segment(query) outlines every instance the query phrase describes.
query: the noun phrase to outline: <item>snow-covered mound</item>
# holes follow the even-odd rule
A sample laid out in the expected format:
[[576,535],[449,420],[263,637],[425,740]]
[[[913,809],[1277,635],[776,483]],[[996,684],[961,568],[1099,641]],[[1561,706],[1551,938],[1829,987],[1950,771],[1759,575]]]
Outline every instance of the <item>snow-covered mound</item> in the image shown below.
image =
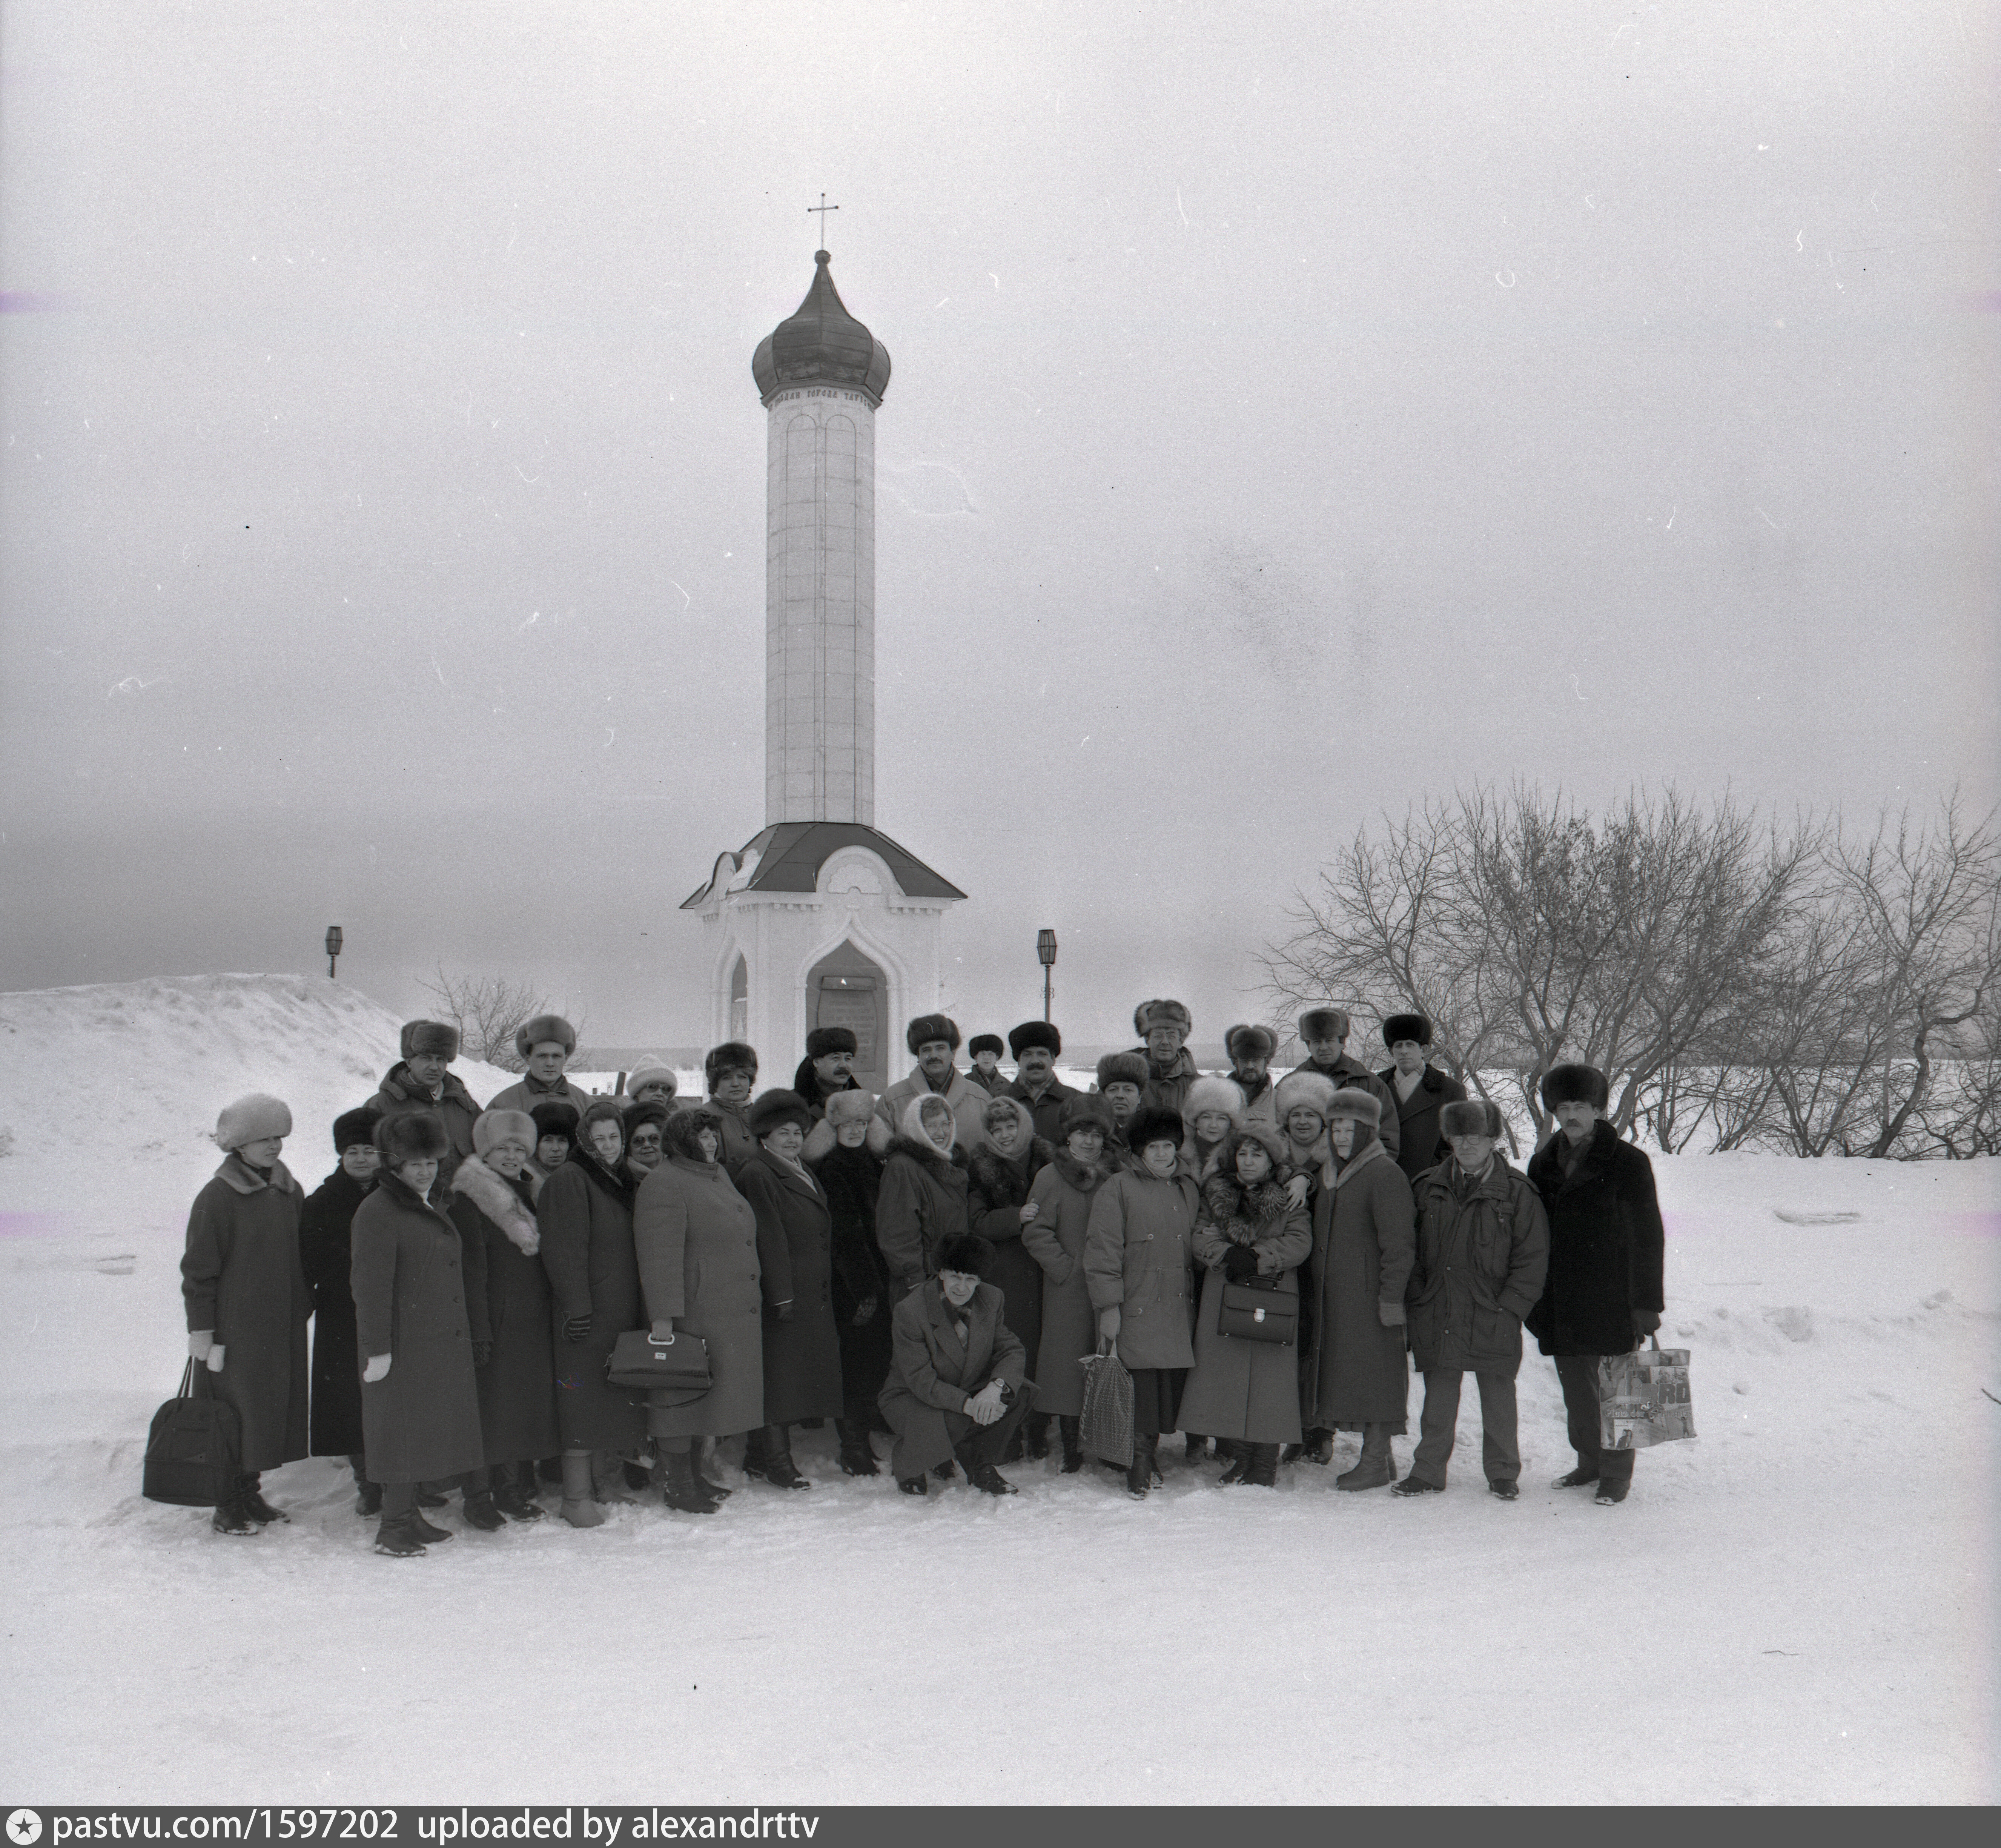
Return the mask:
[[[188,1202],[221,1159],[211,1137],[221,1106],[247,1091],[268,1091],[287,1102],[294,1121],[284,1158],[308,1186],[332,1165],[331,1124],[338,1113],[366,1101],[398,1058],[399,1018],[350,986],[311,975],[218,974],[0,994],[0,1212],[148,1220],[169,1201]],[[515,1080],[509,1074],[462,1059],[451,1068],[480,1101]]]

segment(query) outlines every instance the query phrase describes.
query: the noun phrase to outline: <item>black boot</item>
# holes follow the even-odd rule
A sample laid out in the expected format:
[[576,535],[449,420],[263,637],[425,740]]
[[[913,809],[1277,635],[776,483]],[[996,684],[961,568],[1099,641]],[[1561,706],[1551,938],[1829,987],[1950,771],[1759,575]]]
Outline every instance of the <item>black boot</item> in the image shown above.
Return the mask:
[[997,1497],[1015,1495],[1019,1492],[1016,1487],[1005,1478],[993,1464],[988,1463],[968,1471],[970,1484],[983,1493]]
[[413,1516],[384,1517],[378,1532],[374,1550],[388,1557],[405,1557],[421,1556],[427,1550],[424,1543],[417,1536],[412,1526]]
[[747,1477],[762,1478],[764,1471],[767,1441],[765,1429],[759,1426],[746,1434],[742,1467]]
[[1206,1460],[1209,1455],[1209,1437],[1190,1432],[1185,1439],[1185,1459],[1192,1464]]
[[1317,1429],[1308,1433],[1305,1450],[1306,1460],[1324,1467],[1331,1463],[1334,1445],[1334,1432],[1329,1429]]
[[902,1495],[924,1499],[927,1495],[927,1483],[925,1477],[919,1475],[915,1477],[897,1478],[897,1488]]
[[782,1488],[806,1490],[812,1488],[812,1483],[796,1470],[790,1450],[788,1431],[785,1425],[774,1425],[764,1427],[764,1460],[762,1472],[764,1481]]
[[837,1428],[840,1446],[838,1462],[843,1473],[851,1477],[872,1477],[879,1474],[879,1466],[871,1445],[865,1424],[837,1419]]
[[356,1514],[364,1518],[374,1518],[381,1514],[383,1500],[383,1491],[381,1485],[365,1480],[360,1483],[355,1506]]
[[242,1504],[240,1485],[217,1503],[211,1519],[211,1528],[217,1533],[235,1537],[248,1537],[259,1534],[263,1529],[252,1521]]
[[1026,1457],[1032,1460],[1042,1460],[1048,1457],[1050,1448],[1049,1435],[1050,1414],[1044,1412],[1032,1412],[1025,1423],[1024,1443]]
[[1129,1495],[1136,1499],[1144,1499],[1152,1484],[1154,1459],[1158,1437],[1134,1436],[1133,1461],[1126,1473],[1126,1484]]
[[1063,1416],[1058,1420],[1063,1455],[1061,1474],[1071,1474],[1081,1472],[1084,1460],[1081,1442],[1081,1418]]
[[1220,1485],[1229,1486],[1246,1482],[1253,1446],[1236,1440],[1217,1439],[1216,1453],[1219,1458],[1228,1456],[1230,1464],[1218,1480]]
[[535,1481],[535,1466],[531,1462],[513,1466],[495,1466],[492,1471],[493,1481],[492,1498],[495,1506],[510,1521],[525,1522],[543,1518],[545,1510],[531,1498]]
[[684,1450],[664,1452],[662,1460],[666,1483],[663,1498],[666,1506],[673,1511],[703,1515],[714,1514],[719,1505],[705,1492],[706,1486],[694,1472],[691,1453]]
[[245,1473],[239,1500],[243,1511],[249,1519],[259,1525],[289,1521],[288,1515],[270,1504],[262,1497],[258,1473]]
[[506,1524],[506,1517],[497,1506],[494,1492],[489,1489],[467,1493],[463,1498],[463,1516],[468,1526],[481,1531],[489,1532],[498,1530]]
[[419,1508],[407,1516],[411,1530],[420,1541],[432,1544],[448,1541],[454,1537],[452,1531],[439,1527],[426,1519]]
[[1246,1485],[1275,1488],[1279,1446],[1274,1443],[1255,1444],[1248,1446],[1248,1466],[1241,1479]]
[[535,1466],[538,1479],[544,1484],[560,1485],[563,1480],[562,1459],[559,1453],[555,1456],[538,1460]]

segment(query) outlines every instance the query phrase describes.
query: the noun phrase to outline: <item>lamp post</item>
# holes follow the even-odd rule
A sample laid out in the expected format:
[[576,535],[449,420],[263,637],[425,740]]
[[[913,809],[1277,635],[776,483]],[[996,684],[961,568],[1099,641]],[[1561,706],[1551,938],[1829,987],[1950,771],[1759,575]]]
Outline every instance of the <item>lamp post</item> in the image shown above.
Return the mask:
[[325,935],[325,947],[329,959],[330,980],[335,978],[337,959],[342,951],[344,940],[343,930],[339,925],[329,927]]
[[1044,1018],[1046,1024],[1051,1020],[1051,972],[1056,959],[1058,946],[1056,934],[1053,928],[1043,927],[1038,931],[1037,954],[1044,971]]

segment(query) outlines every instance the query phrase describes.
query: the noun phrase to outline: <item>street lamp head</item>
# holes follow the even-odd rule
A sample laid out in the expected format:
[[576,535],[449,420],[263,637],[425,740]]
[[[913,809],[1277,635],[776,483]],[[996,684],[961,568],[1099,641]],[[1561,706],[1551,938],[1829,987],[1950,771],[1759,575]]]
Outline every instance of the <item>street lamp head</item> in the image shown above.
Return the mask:
[[1037,948],[1039,959],[1043,967],[1053,966],[1057,959],[1057,940],[1054,929],[1045,927],[1039,931]]
[[341,952],[344,940],[343,929],[337,925],[328,927],[325,945],[326,953],[331,957],[337,957]]

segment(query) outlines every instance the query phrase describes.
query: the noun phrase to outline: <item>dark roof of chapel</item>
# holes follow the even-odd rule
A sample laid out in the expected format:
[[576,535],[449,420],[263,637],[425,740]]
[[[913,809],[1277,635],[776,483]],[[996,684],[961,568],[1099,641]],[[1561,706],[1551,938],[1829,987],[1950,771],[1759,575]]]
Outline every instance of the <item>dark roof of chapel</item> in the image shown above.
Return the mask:
[[847,846],[861,846],[882,859],[905,896],[958,900],[967,896],[892,839],[873,828],[859,823],[814,821],[785,823],[767,827],[736,854],[722,855],[712,878],[683,903],[682,909],[694,909],[722,882],[726,887],[750,855],[758,856],[755,869],[742,889],[748,891],[811,892],[816,890],[820,868],[833,853]]
[[879,406],[890,377],[891,361],[886,348],[845,308],[831,279],[830,253],[823,250],[816,252],[816,276],[799,308],[759,343],[752,363],[754,379],[765,405],[781,389],[814,384],[842,386],[861,392],[873,406]]

